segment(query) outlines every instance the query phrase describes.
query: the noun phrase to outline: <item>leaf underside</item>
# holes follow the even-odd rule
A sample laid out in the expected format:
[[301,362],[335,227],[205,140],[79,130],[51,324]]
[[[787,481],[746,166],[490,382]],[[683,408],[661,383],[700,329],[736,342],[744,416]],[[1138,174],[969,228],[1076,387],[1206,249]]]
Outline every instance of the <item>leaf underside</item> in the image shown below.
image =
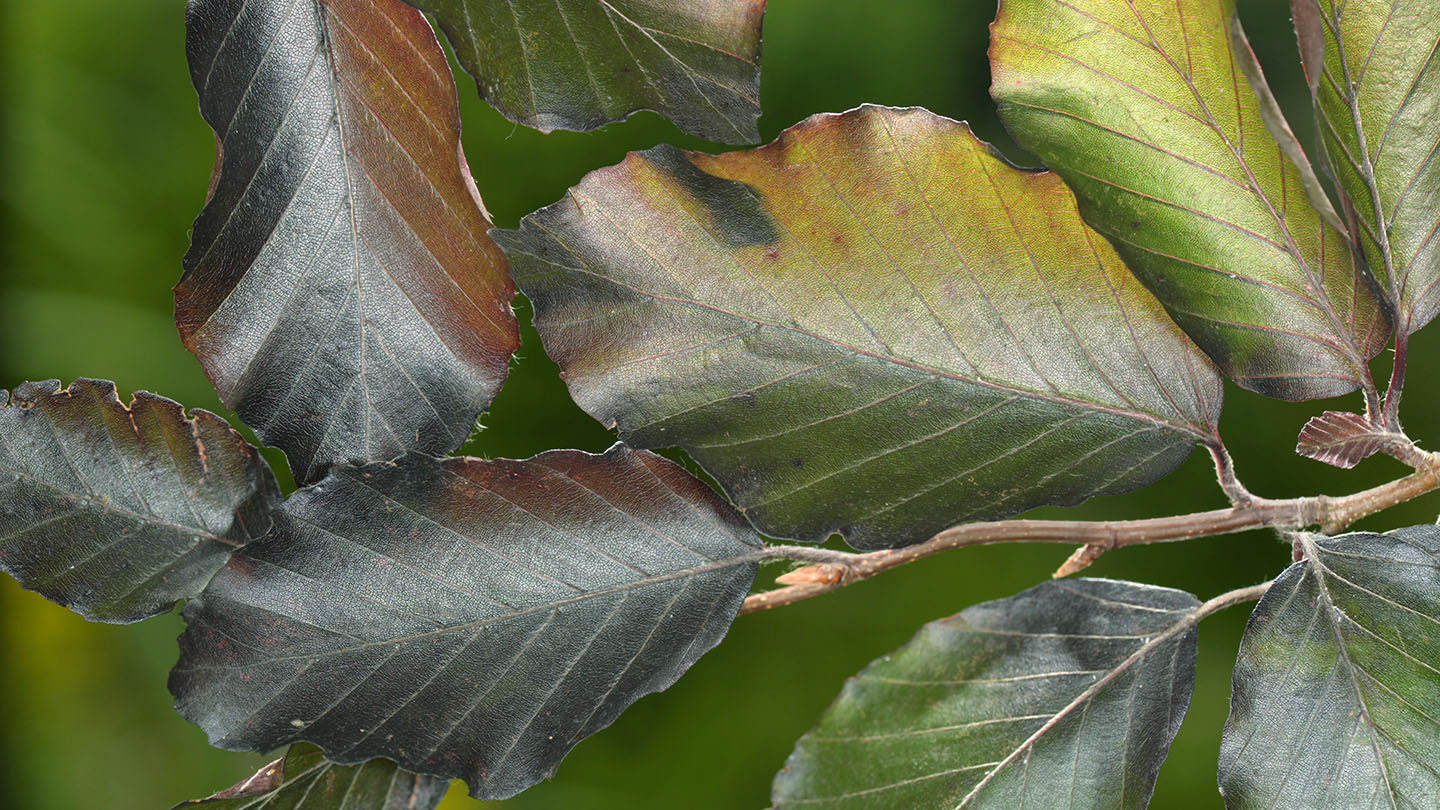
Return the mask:
[[1308,558],[1287,568],[1256,607],[1243,637],[1234,676],[1230,715],[1222,737],[1219,781],[1228,808],[1313,808],[1317,810],[1397,810],[1431,808],[1440,792],[1440,720],[1440,556],[1440,527],[1420,526],[1382,534],[1351,534],[1333,538],[1306,535],[1301,543]]
[[120,402],[113,383],[82,378],[63,390],[57,380],[21,384],[11,397],[0,390],[0,569],[14,576],[20,584],[94,621],[130,623],[170,610],[178,600],[197,594],[233,551],[265,533],[281,494],[264,459],[219,417],[199,409],[187,417],[179,403],[145,392],[136,393],[129,408]]
[[660,146],[590,175],[562,201],[525,218],[519,230],[493,232],[510,257],[517,284],[536,307],[535,325],[580,406],[636,446],[681,446],[716,478],[751,521],[768,535],[817,543],[836,530],[860,549],[909,545],[961,520],[1003,518],[1042,504],[1067,504],[1148,484],[1178,466],[1197,441],[1212,441],[1222,396],[1219,375],[1098,236],[1081,225],[1073,199],[1056,176],[1010,168],[960,124],[925,111],[870,107],[805,120],[765,148],[711,156]]
[[1178,324],[1243,388],[1294,401],[1347,393],[1369,378],[1365,363],[1385,345],[1390,331],[1378,286],[1363,265],[1354,261],[1346,239],[1309,203],[1317,192],[1288,156],[1302,155],[1295,143],[1279,145],[1271,130],[1288,134],[1275,109],[1262,106],[1244,74],[1263,81],[1233,17],[1234,0],[1186,0],[1156,7],[1102,0],[1006,0],[991,31],[992,91],[1002,118],[1020,144],[1036,154],[1076,192],[1084,218],[1114,245],[1130,269],[1163,303]]
[[1142,810],[1148,804],[1158,772],[1190,700],[1195,670],[1197,600],[1181,591],[1107,580],[1076,579],[1044,583],[1010,598],[982,604],[926,626],[910,643],[872,663],[848,683],[815,728],[802,738],[773,785],[775,808],[958,810],[965,808],[1068,808],[1072,810]]
[[411,4],[435,15],[463,67],[475,78],[479,94],[511,120],[545,132],[560,129],[588,131],[646,109],[659,112],[693,135],[725,143],[752,143],[758,140],[760,47],[765,0],[410,0]]
[[291,747],[283,758],[266,766],[253,776],[212,797],[184,802],[171,809],[204,808],[211,810],[434,810],[450,785],[448,780],[416,775],[401,770],[392,762],[380,759],[354,766],[340,766],[326,760],[318,748],[305,742]]
[[1291,0],[1298,17],[1308,15],[1320,24],[1299,27],[1307,71],[1315,93],[1320,132],[1329,168],[1344,194],[1370,268],[1385,281],[1398,304],[1400,329],[1409,335],[1433,319],[1440,310],[1440,126],[1440,16],[1432,0],[1373,0],[1347,3],[1330,0]]
[[266,750],[301,739],[316,743],[336,762],[351,764],[383,756],[414,772],[465,779],[478,799],[504,799],[547,777],[577,741],[607,726],[637,698],[665,688],[723,637],[753,580],[761,549],[758,536],[711,490],[670,461],[618,445],[603,456],[555,450],[525,461],[430,458],[413,454],[391,464],[336,468],[330,477],[287,501],[270,536],[239,554],[183,612],[188,625],[170,684],[179,713],[203,727],[214,745],[233,750]]
[[390,459],[410,450],[441,454],[460,446],[504,379],[518,337],[504,257],[486,235],[489,226],[459,149],[460,124],[454,84],[443,52],[423,15],[398,0],[191,0],[187,6],[187,52],[203,115],[217,133],[219,151],[212,195],[197,220],[175,299],[179,331],[225,401],[268,443],[284,448],[299,482],[315,481],[331,463]]

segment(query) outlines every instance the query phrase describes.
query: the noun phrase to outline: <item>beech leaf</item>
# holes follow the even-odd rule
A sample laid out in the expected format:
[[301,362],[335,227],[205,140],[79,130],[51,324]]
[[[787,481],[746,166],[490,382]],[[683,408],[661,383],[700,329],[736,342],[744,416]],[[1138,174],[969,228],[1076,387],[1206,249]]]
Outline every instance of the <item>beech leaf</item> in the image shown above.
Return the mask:
[[219,145],[211,198],[196,221],[183,277],[175,290],[176,318],[184,343],[198,357],[223,400],[266,442],[283,448],[300,483],[315,481],[331,463],[392,459],[410,450],[439,454],[458,448],[503,382],[519,333],[509,305],[513,290],[460,150],[457,96],[445,56],[423,15],[398,0],[190,0],[187,6],[187,53],[203,116],[215,130]]
[[1440,529],[1431,524],[1380,534],[1358,533],[1334,537],[1303,535],[1300,539],[1305,558],[1280,575],[1253,612],[1243,638],[1234,674],[1230,714],[1222,736],[1219,781],[1228,808],[1306,808],[1316,810],[1366,810],[1431,807],[1440,790],[1435,764],[1440,761],[1440,551]]
[[1199,602],[1189,593],[1097,578],[1046,582],[1007,599],[984,603],[924,627],[910,643],[875,661],[848,683],[814,729],[802,737],[773,786],[775,808],[950,810],[1033,807],[1078,810],[1144,810],[1161,766],[1193,693]]
[[183,612],[188,625],[170,684],[179,713],[204,728],[214,745],[231,750],[263,750],[304,739],[322,746],[331,760],[347,765],[383,756],[414,772],[465,779],[478,799],[504,799],[549,776],[577,741],[609,725],[634,700],[667,687],[722,638],[753,580],[762,551],[758,536],[711,490],[670,461],[617,444],[605,456],[554,450],[525,461],[429,458],[418,454],[361,468],[337,467],[326,480],[289,498],[271,534],[236,557]]
[[1177,4],[1151,5],[1101,0],[1005,0],[991,32],[992,91],[1002,119],[1020,143],[1062,176],[1077,196],[1084,219],[1112,243],[1133,273],[1158,297],[1176,321],[1242,388],[1293,401],[1351,392],[1369,378],[1366,362],[1386,345],[1390,331],[1382,292],[1362,262],[1356,262],[1311,171],[1272,99],[1234,15],[1234,0],[1182,0]]
[[1309,22],[1297,26],[1319,121],[1320,135],[1330,169],[1345,194],[1360,242],[1372,271],[1381,276],[1398,306],[1399,327],[1406,335],[1419,329],[1440,313],[1440,127],[1440,16],[1432,0],[1371,0],[1361,3],[1326,0],[1291,0],[1297,19]]
[[760,49],[765,0],[409,0],[413,5],[434,14],[464,68],[475,78],[479,94],[509,119],[544,132],[560,129],[587,131],[624,118],[643,108],[661,113],[690,134],[725,143],[752,143],[758,140]]
[[812,117],[763,148],[712,156],[663,146],[630,155],[621,165],[593,172],[563,200],[524,219],[519,230],[493,232],[511,259],[516,283],[536,306],[535,325],[580,406],[636,446],[681,446],[712,475],[759,529],[769,535],[817,543],[838,530],[856,548],[909,546],[959,521],[1003,518],[1043,504],[1073,504],[1093,495],[1128,491],[1156,480],[1180,464],[1198,441],[1214,444],[1222,388],[1214,367],[1127,272],[1109,246],[1081,223],[1072,197],[1056,175],[1018,170],[1005,163],[963,125],[928,112],[867,106],[843,114]]
[[448,780],[416,775],[399,769],[394,763],[379,758],[356,766],[339,766],[325,759],[320,749],[310,744],[300,743],[291,747],[284,757],[264,767],[254,775],[211,797],[181,803],[171,809],[204,808],[211,810],[432,810],[439,804],[449,786]]
[[1358,414],[1346,412],[1327,411],[1320,415],[1311,418],[1302,429],[1297,440],[1296,453],[1345,469],[1353,468],[1362,460],[1376,453],[1409,445],[1409,440],[1402,434],[1394,433],[1374,424],[1368,419]]
[[11,396],[0,390],[0,567],[23,585],[95,622],[130,623],[171,610],[177,601],[198,593],[234,550],[267,532],[281,495],[268,465],[221,417],[199,409],[187,416],[178,403],[147,392],[137,392],[128,407],[119,401],[114,383],[81,378],[63,390],[58,380],[21,384]]

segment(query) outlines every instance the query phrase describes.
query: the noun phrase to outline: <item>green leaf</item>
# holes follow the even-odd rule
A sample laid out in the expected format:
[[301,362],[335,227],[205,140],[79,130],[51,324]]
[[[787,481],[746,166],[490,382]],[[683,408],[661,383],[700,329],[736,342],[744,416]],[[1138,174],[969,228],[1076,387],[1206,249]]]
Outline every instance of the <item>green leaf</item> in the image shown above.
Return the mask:
[[1440,645],[1440,527],[1421,526],[1380,534],[1359,533],[1330,538],[1304,534],[1301,540],[1306,559],[1286,569],[1255,608],[1242,641],[1234,676],[1230,715],[1222,737],[1219,781],[1228,808],[1306,808],[1310,810],[1433,808],[1440,794]]
[[562,201],[526,218],[518,231],[493,232],[511,259],[516,282],[536,306],[535,325],[580,406],[639,447],[681,446],[705,468],[763,533],[815,543],[837,530],[860,549],[909,545],[961,520],[1004,518],[1042,504],[1073,504],[1093,495],[1127,491],[1154,481],[1179,465],[1198,440],[1218,444],[1214,429],[1221,402],[1220,376],[1099,238],[1081,224],[1072,198],[1056,176],[1009,167],[962,124],[921,111],[866,106],[843,114],[812,117],[762,149],[711,156],[660,146],[590,175]]
[[479,94],[511,120],[545,132],[560,129],[588,131],[645,109],[657,111],[691,134],[724,143],[752,143],[758,140],[760,47],[765,0],[408,0],[413,5],[435,15],[465,69],[475,78]]
[[284,757],[269,764],[254,775],[211,797],[180,803],[171,810],[200,807],[216,810],[382,810],[434,810],[449,787],[449,781],[408,773],[387,760],[378,759],[356,766],[340,766],[327,761],[317,747],[302,743],[292,746]]
[[1297,24],[1308,76],[1315,94],[1321,137],[1329,166],[1346,196],[1347,209],[1371,270],[1385,280],[1392,299],[1398,301],[1398,322],[1405,335],[1416,331],[1440,313],[1440,127],[1440,16],[1432,0],[1373,0],[1347,3],[1330,0],[1291,0],[1297,20],[1311,20],[1309,25]]
[[1047,582],[1007,599],[981,604],[927,626],[907,645],[875,661],[848,683],[814,729],[802,737],[773,786],[775,808],[948,810],[1033,807],[1084,810],[1146,808],[1155,780],[1190,700],[1195,675],[1196,624],[1203,611],[1192,595],[1169,589],[1095,578]]
[[273,476],[260,455],[219,416],[198,409],[187,417],[179,403],[145,392],[137,392],[129,407],[120,402],[113,383],[82,378],[63,390],[58,380],[21,384],[11,397],[0,390],[0,567],[23,585],[95,622],[130,623],[171,610],[177,601],[199,592],[235,549],[266,533],[281,496]]
[[478,799],[506,798],[549,776],[575,743],[609,725],[636,699],[667,687],[722,638],[752,583],[762,551],[757,535],[711,490],[670,461],[618,445],[602,456],[554,450],[525,461],[431,458],[413,454],[394,463],[337,469],[324,481],[289,498],[270,536],[236,556],[184,613],[188,626],[170,683],[179,713],[203,727],[214,745],[233,750],[266,750],[302,739],[319,744],[335,762],[350,764],[385,756],[410,771],[465,779]]
[[1006,0],[992,29],[992,90],[1002,118],[1019,142],[1061,175],[1076,194],[1086,221],[1107,237],[1139,279],[1159,298],[1178,324],[1243,388],[1289,400],[1346,394],[1369,380],[1366,364],[1388,341],[1389,327],[1375,279],[1354,258],[1348,242],[1309,201],[1324,196],[1292,160],[1303,156],[1273,104],[1262,104],[1244,78],[1264,82],[1233,16],[1234,0],[1193,0],[1150,6],[1104,0]]
[[204,119],[214,128],[219,146],[210,199],[197,220],[176,293],[176,320],[186,346],[198,357],[223,400],[267,443],[284,448],[299,482],[315,481],[331,463],[390,459],[410,450],[441,454],[459,447],[501,385],[518,338],[504,256],[485,234],[490,226],[460,152],[456,90],[443,52],[422,14],[396,0],[192,0],[187,4],[187,52]]

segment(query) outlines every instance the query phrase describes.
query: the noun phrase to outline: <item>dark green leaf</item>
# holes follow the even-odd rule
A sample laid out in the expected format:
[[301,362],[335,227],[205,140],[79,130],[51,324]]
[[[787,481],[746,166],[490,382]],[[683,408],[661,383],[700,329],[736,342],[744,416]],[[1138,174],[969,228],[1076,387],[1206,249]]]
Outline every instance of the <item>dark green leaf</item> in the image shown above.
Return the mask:
[[1158,6],[1096,0],[1006,0],[992,30],[993,91],[1003,119],[1019,141],[1057,171],[1075,191],[1086,220],[1110,240],[1132,271],[1163,303],[1178,324],[1242,387],[1289,400],[1345,394],[1369,379],[1365,362],[1385,345],[1390,331],[1374,279],[1354,258],[1347,241],[1309,201],[1324,196],[1292,159],[1303,157],[1273,104],[1262,104],[1245,79],[1263,80],[1233,17],[1234,0],[1188,0]]
[[328,478],[288,500],[270,537],[239,554],[186,609],[181,661],[170,677],[178,711],[205,729],[213,743],[226,749],[263,750],[298,740],[317,742],[335,762],[355,763],[383,755],[416,772],[466,779],[477,798],[504,798],[546,778],[579,740],[607,726],[637,698],[665,688],[722,638],[752,582],[761,551],[759,539],[713,491],[669,461],[618,445],[602,456],[555,450],[524,461],[406,457],[395,463],[336,469]]
[[355,766],[338,766],[326,760],[317,746],[302,743],[292,746],[284,758],[271,763],[251,777],[214,796],[181,803],[171,810],[200,807],[218,810],[434,810],[448,788],[449,781],[408,773],[387,760],[377,759]]
[[1092,578],[1048,582],[1007,599],[982,604],[926,626],[909,644],[875,661],[848,683],[814,729],[803,737],[775,781],[773,797],[776,808],[959,810],[963,808],[1068,808],[1072,810],[1138,810],[1148,805],[1157,774],[1188,705],[1193,688],[1199,603],[1188,593],[1162,588]]
[[1254,610],[1241,645],[1234,676],[1230,716],[1222,738],[1219,781],[1228,808],[1303,808],[1307,810],[1432,809],[1440,799],[1440,648],[1440,527],[1422,526],[1381,534],[1356,533],[1338,537],[1302,536],[1306,558],[1284,571]]
[[925,111],[870,107],[808,119],[762,149],[712,156],[658,147],[591,174],[562,201],[526,218],[519,230],[494,233],[511,258],[517,283],[534,303],[539,333],[581,407],[640,447],[681,446],[715,477],[758,528],[770,535],[818,542],[836,530],[861,549],[913,544],[960,520],[1002,518],[1042,504],[1067,504],[1148,484],[1178,466],[1197,441],[1212,442],[1222,397],[1218,373],[1100,239],[1081,224],[1072,198],[1056,176],[1010,168],[960,124]]
[[459,447],[504,380],[518,337],[503,256],[485,234],[489,226],[460,151],[457,100],[445,56],[423,16],[398,0],[191,0],[187,7],[187,50],[202,112],[217,134],[219,149],[211,197],[197,220],[175,299],[180,333],[227,403],[267,442],[284,449],[301,483],[317,479],[331,463],[390,459],[412,449],[437,454]]
[[412,5],[434,14],[467,71],[475,77],[479,94],[511,120],[547,132],[557,129],[591,130],[645,108],[662,113],[690,134],[725,143],[752,143],[758,140],[760,39],[765,0],[409,0]]
[[1346,3],[1333,0],[1292,0],[1298,18],[1318,19],[1319,25],[1299,26],[1307,70],[1315,93],[1322,140],[1330,167],[1346,195],[1369,266],[1386,280],[1391,296],[1399,302],[1398,322],[1406,335],[1418,329],[1440,313],[1440,126],[1440,13],[1433,0],[1372,0]]
[[177,601],[199,592],[235,549],[266,533],[281,494],[262,457],[219,417],[199,409],[187,417],[179,403],[145,392],[136,393],[128,408],[118,400],[114,383],[82,378],[63,390],[58,380],[21,384],[11,397],[0,390],[0,569],[13,575],[20,584],[97,622],[130,623],[170,610]]

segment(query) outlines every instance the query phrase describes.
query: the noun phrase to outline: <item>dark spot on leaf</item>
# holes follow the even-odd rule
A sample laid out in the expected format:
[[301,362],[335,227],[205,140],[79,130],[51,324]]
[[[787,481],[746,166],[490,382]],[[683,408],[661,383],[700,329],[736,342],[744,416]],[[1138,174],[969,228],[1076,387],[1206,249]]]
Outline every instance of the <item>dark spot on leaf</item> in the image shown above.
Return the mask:
[[720,178],[706,173],[694,165],[683,151],[667,145],[660,145],[645,153],[646,160],[685,189],[691,199],[705,207],[710,231],[727,247],[734,248],[775,244],[780,241],[779,226],[762,206],[759,192],[746,183]]

